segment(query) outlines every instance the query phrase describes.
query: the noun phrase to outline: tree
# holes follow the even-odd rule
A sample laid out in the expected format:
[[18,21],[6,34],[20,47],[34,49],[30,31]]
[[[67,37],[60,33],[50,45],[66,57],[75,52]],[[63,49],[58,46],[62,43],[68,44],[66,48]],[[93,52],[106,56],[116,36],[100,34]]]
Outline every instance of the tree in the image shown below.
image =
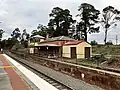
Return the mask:
[[12,35],[11,33],[12,38],[18,39],[19,38],[20,39],[21,34],[19,28],[15,28],[15,29],[12,33]]
[[94,39],[92,42],[91,40],[91,45],[98,45],[98,44]]
[[81,32],[82,36],[84,36],[84,40],[87,41],[87,36],[88,32],[89,34],[97,32],[99,32],[99,26],[96,26],[96,23],[98,23],[100,11],[96,9],[95,8],[95,7],[90,4],[84,3],[80,5],[78,11],[80,11],[80,14],[76,15],[80,17],[80,22],[78,22],[77,27],[77,32]]
[[6,41],[8,40],[5,39],[1,41],[1,48],[3,48],[3,50],[6,46]]
[[16,38],[8,38],[8,40],[6,40],[5,44],[6,48],[11,49],[15,44],[19,42]]
[[74,38],[75,40],[75,25],[73,25],[72,24],[71,29],[70,28],[68,33],[70,38]]
[[8,38],[7,43],[7,45],[9,46],[10,50],[13,46],[14,45],[17,43],[19,43],[18,39],[19,41],[21,38],[21,34],[19,28],[15,28],[15,29],[12,33],[12,35],[11,33],[12,38]]
[[37,26],[37,30],[33,30],[31,33],[32,35],[30,36],[40,35],[46,37],[46,36],[48,33],[48,28],[47,27],[40,24]]
[[37,35],[39,35],[39,32],[37,30],[33,30],[31,33],[31,37]]
[[49,15],[51,18],[49,21],[48,26],[55,28],[54,29],[53,37],[54,36],[60,36],[65,35],[63,36],[68,36],[68,31],[70,28],[71,24],[75,22],[76,21],[72,19],[72,15],[71,15],[69,10],[68,9],[64,9],[57,7],[55,7]]
[[1,39],[4,32],[1,28],[0,31],[0,39]]
[[21,43],[23,44],[26,49],[28,47],[29,35],[26,31],[26,29],[24,29],[22,35]]
[[1,42],[2,36],[4,32],[1,28],[0,31],[0,51],[2,47],[2,40]]
[[111,6],[107,6],[109,7],[105,7],[102,12],[102,22],[101,20],[102,24],[102,25],[105,30],[105,38],[104,41],[106,45],[107,40],[107,36],[108,32],[113,26],[117,26],[116,22],[119,20],[120,20],[120,11],[119,11],[113,7]]
[[106,41],[106,45],[113,45],[112,41],[110,39],[107,43]]
[[40,24],[39,24],[37,28],[39,31],[38,30],[39,35],[46,37],[47,36],[47,32],[48,28],[47,27]]
[[47,31],[47,33],[48,37],[52,37],[54,33],[54,28],[52,26],[48,26]]

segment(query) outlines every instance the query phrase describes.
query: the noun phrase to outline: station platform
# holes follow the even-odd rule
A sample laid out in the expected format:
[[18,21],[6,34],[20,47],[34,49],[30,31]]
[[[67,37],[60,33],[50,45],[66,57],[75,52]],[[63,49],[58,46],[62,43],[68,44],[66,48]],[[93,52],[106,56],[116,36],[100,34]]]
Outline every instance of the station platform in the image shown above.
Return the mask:
[[[0,55],[0,90],[59,90],[53,86],[38,76],[23,66],[17,62],[16,61],[5,54],[1,54],[3,55]],[[27,79],[33,84],[31,85],[36,85],[34,86],[38,88],[31,88],[31,86],[21,77],[22,76],[18,74],[15,69],[18,69],[20,73],[22,73],[26,78]]]
[[15,66],[9,64],[5,57],[2,55],[0,55],[0,90],[29,90],[29,88],[28,88],[26,83],[24,81],[14,70]]

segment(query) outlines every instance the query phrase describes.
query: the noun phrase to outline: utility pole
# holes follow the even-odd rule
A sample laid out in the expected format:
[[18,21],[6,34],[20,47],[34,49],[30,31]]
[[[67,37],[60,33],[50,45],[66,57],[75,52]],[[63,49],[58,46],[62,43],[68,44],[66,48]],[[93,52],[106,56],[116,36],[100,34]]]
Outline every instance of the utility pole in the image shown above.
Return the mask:
[[118,42],[118,36],[116,34],[116,46]]

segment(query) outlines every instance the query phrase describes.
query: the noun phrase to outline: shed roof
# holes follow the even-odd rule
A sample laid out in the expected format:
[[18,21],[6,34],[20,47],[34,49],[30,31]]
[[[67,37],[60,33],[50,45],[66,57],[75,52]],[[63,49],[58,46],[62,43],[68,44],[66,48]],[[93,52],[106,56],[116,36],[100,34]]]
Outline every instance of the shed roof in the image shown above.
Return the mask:
[[57,36],[59,37],[55,37],[49,38],[42,42],[46,42],[55,41],[59,40],[57,41],[64,40],[62,41],[69,40],[76,40],[65,36]]
[[42,44],[38,45],[35,46],[59,46],[61,45],[53,44]]
[[85,41],[81,40],[78,40],[80,41],[74,40],[76,41],[71,41],[64,44],[65,45],[76,45]]
[[30,37],[33,38],[39,38],[44,39],[45,37],[39,35],[35,35],[35,36]]
[[69,37],[64,36],[60,36],[58,37],[54,37],[51,39],[56,40],[75,40]]

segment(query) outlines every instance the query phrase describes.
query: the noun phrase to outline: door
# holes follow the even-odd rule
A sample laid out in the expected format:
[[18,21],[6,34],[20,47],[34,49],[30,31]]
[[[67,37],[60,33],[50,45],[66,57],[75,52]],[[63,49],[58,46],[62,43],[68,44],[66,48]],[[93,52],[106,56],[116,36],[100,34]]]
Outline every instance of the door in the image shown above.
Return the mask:
[[76,58],[76,47],[71,47],[71,58]]
[[85,58],[90,58],[90,47],[85,47]]

